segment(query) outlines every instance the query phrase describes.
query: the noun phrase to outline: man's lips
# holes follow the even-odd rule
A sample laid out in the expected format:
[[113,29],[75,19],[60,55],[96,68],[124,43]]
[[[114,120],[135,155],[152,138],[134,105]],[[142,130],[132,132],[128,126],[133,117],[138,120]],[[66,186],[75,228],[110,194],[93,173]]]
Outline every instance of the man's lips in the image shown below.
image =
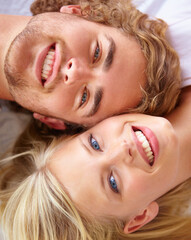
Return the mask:
[[[57,77],[58,71],[60,66],[61,58],[59,51],[58,46],[57,44],[52,44],[50,45],[42,50],[42,51],[39,55],[36,66],[36,74],[38,79],[42,86],[46,86],[47,84],[51,82]],[[42,77],[44,63],[46,58],[49,53],[49,51],[52,49],[54,49],[54,58],[53,62],[50,66],[51,69],[49,74],[47,78]]]
[[38,57],[36,67],[36,75],[40,83],[42,84],[42,80],[41,77],[43,64],[46,57],[51,46],[51,45],[47,47],[42,50]]
[[[148,164],[151,166],[153,166],[158,156],[159,148],[159,144],[157,139],[155,135],[152,130],[146,127],[142,127],[134,126],[132,128],[132,132],[134,140],[137,146],[137,148],[139,152],[143,158],[146,162]],[[141,131],[142,133],[142,135],[144,135],[149,144],[149,146],[151,149],[150,153],[151,151],[153,154],[153,159],[152,157],[149,159],[143,146],[142,147],[142,142],[140,141],[138,136],[134,133],[137,131]]]

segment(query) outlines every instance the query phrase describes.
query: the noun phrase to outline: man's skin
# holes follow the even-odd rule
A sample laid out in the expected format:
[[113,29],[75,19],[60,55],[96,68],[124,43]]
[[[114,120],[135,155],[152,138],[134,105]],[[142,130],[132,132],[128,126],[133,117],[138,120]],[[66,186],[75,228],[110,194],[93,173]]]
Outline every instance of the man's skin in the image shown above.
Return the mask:
[[[136,107],[141,102],[143,95],[142,89],[147,85],[146,68],[147,70],[147,62],[139,43],[136,39],[128,35],[124,34],[116,28],[85,20],[85,17],[81,18],[81,8],[76,5],[74,6],[65,6],[61,8],[61,13],[46,13],[33,17],[0,15],[0,29],[3,37],[0,41],[2,55],[0,61],[1,74],[0,83],[1,90],[0,95],[1,98],[15,101],[25,108],[34,112],[34,117],[54,128],[59,129],[65,129],[67,123],[77,123],[86,127],[90,127],[103,119],[113,115],[122,113]],[[162,84],[159,91],[152,95],[152,99],[165,88]],[[160,75],[163,82],[168,82],[165,73]],[[151,72],[154,77],[158,72]],[[179,79],[177,79],[177,85],[179,86]],[[152,77],[152,81],[157,79]],[[156,60],[155,65],[159,63]],[[174,81],[174,77],[170,76]]]
[[28,17],[20,16],[9,15],[9,21],[7,18],[8,15],[0,15],[0,27],[1,31],[0,48],[0,53],[1,51],[0,58],[0,98],[2,99],[9,100],[13,101],[14,100],[9,91],[9,89],[6,77],[4,71],[4,60],[9,47],[9,46],[13,40],[16,34],[21,31],[25,27],[28,20]]
[[[31,19],[31,17],[0,16],[1,30],[4,37],[1,42],[2,58],[0,59],[1,75],[1,98],[11,100],[15,100],[24,107],[38,114],[34,115],[39,118],[39,113],[49,117],[53,116],[58,119],[63,119],[67,122],[75,122],[75,118],[79,124],[89,126],[115,113],[120,113],[124,111],[128,108],[133,108],[140,102],[142,95],[140,88],[145,86],[146,78],[144,71],[146,62],[139,45],[134,39],[128,38],[120,33],[117,29],[108,27],[87,21],[70,14],[70,16],[74,16],[70,21],[75,23],[68,27],[67,20],[62,19],[61,13],[47,14],[42,17],[37,19],[39,28],[36,30],[36,23],[34,20],[29,27],[34,26],[32,31],[28,28],[23,35],[19,36],[8,51],[10,45],[14,38],[18,35]],[[56,41],[55,51],[57,55],[51,77],[35,66],[43,54],[44,49],[55,43]],[[36,76],[38,71],[42,72],[42,85],[40,86]],[[11,90],[11,95],[8,86],[7,79],[12,82],[15,77]],[[74,29],[80,29],[76,33],[70,32]],[[3,70],[5,61],[6,77]],[[6,28],[3,26],[4,20],[6,18]],[[48,77],[47,81],[43,80],[44,75]],[[60,128],[59,123],[53,127]],[[43,33],[39,38],[39,31]],[[69,11],[64,9],[65,12],[71,12],[69,7]],[[59,27],[55,28],[56,22]],[[95,30],[91,31],[93,25]],[[46,83],[53,81],[50,85]],[[50,18],[50,25],[47,24]],[[82,21],[79,28],[79,21]],[[46,34],[50,34],[47,38]]]

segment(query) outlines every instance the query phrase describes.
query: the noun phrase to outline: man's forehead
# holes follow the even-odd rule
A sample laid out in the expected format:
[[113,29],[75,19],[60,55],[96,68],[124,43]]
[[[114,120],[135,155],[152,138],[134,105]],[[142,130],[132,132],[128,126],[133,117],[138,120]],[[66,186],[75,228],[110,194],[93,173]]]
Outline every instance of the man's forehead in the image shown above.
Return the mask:
[[66,21],[70,21],[74,20],[78,21],[81,20],[88,21],[85,18],[85,17],[78,16],[74,14],[65,13],[57,12],[45,12],[47,13],[42,13],[35,16],[32,18],[40,19],[44,19],[46,18],[48,22],[51,18],[51,20],[59,21],[57,20]]

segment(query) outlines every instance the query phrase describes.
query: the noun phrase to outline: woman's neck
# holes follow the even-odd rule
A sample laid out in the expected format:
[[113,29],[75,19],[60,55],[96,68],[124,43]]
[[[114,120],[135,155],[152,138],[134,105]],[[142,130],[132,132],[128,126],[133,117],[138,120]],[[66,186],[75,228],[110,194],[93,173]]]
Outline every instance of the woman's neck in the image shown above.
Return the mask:
[[191,177],[191,86],[182,90],[181,98],[179,106],[171,113],[167,116],[166,117],[171,123],[173,126],[179,139],[180,154],[180,158],[179,171],[178,171],[175,186],[186,180]]
[[31,18],[32,17],[26,16],[6,15],[0,14],[0,63],[0,99],[13,100],[12,96],[10,95],[7,81],[6,77],[4,73],[4,62],[10,45],[14,39],[25,27]]

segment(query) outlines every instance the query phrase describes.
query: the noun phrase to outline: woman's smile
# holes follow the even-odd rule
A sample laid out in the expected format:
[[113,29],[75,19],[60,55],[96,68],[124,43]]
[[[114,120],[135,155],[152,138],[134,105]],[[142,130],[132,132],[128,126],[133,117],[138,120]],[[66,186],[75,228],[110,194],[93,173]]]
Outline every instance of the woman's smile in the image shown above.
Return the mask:
[[[178,139],[172,126],[169,121],[163,118],[139,114],[125,114],[104,120],[84,133],[69,140],[62,143],[50,162],[49,166],[51,171],[61,183],[64,185],[73,201],[77,204],[78,207],[89,214],[94,214],[99,217],[104,216],[113,216],[126,219],[135,214],[137,214],[154,201],[173,187],[174,181],[179,164]],[[166,147],[168,142],[168,148]]]
[[150,129],[146,127],[134,127],[133,125],[132,129],[133,133],[133,137],[139,151],[145,161],[151,166],[153,166],[156,159],[158,155],[159,150],[159,146],[157,138],[151,129]]

